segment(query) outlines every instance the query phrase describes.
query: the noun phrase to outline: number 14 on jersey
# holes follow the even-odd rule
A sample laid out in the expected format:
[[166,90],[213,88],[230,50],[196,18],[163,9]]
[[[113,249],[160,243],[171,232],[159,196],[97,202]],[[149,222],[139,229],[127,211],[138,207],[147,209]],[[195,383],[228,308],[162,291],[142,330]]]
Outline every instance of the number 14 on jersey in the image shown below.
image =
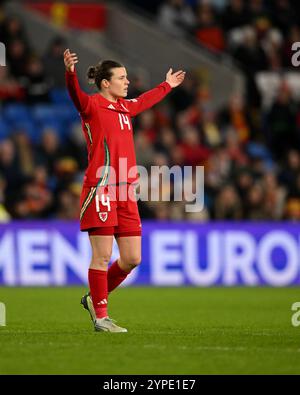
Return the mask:
[[127,115],[123,114],[119,114],[121,113],[117,114],[119,115],[119,120],[121,128],[121,130],[125,130],[124,129],[127,124],[128,130],[131,130],[131,126],[129,117]]

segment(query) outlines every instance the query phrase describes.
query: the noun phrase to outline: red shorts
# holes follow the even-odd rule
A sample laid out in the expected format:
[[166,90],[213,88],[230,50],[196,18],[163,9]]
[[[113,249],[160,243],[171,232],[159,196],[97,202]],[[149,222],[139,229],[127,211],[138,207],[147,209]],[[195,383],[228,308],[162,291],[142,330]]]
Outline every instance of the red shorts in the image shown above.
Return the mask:
[[81,192],[80,203],[81,210],[80,213],[80,231],[87,231],[92,235],[114,235],[118,237],[125,236],[141,236],[141,223],[135,193],[135,189],[138,185],[130,184],[124,184],[120,186],[92,187],[83,187]]

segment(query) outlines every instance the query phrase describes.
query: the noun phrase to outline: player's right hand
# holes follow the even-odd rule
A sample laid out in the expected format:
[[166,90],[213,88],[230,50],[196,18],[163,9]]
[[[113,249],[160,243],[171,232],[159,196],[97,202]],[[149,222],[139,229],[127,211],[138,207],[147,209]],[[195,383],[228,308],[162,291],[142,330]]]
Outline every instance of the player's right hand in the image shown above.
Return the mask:
[[69,49],[66,49],[64,52],[64,63],[67,71],[69,71],[74,72],[75,68],[75,64],[78,63],[78,59],[76,53],[71,53]]

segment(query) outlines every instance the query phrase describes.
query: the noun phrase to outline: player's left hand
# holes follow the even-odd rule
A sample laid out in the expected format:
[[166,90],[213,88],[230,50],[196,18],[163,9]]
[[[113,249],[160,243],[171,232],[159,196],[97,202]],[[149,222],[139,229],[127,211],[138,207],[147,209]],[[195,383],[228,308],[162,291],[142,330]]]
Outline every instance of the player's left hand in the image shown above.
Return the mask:
[[180,85],[183,81],[186,73],[182,70],[180,70],[176,72],[173,73],[173,71],[171,67],[166,75],[166,82],[168,82],[171,87],[174,88]]

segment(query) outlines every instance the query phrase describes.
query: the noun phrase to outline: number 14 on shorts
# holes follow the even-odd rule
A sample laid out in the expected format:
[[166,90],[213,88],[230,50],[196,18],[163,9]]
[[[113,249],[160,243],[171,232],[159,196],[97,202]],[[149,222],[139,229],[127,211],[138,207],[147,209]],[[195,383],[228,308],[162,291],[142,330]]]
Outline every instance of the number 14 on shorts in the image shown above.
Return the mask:
[[[110,200],[109,196],[105,196],[104,194],[101,194],[101,199],[100,197],[101,203],[104,207],[107,207],[107,211],[111,211]],[[96,200],[96,211],[99,212],[100,212],[99,196],[97,193],[95,198]]]
[[[95,197],[96,201],[96,210],[99,215],[99,218],[104,222],[105,222],[108,216],[108,212],[112,211],[111,210],[110,201],[109,196],[102,194],[101,193],[100,198],[98,194],[97,193]],[[103,212],[100,211],[100,200],[102,205],[102,206],[107,208],[107,211]]]

